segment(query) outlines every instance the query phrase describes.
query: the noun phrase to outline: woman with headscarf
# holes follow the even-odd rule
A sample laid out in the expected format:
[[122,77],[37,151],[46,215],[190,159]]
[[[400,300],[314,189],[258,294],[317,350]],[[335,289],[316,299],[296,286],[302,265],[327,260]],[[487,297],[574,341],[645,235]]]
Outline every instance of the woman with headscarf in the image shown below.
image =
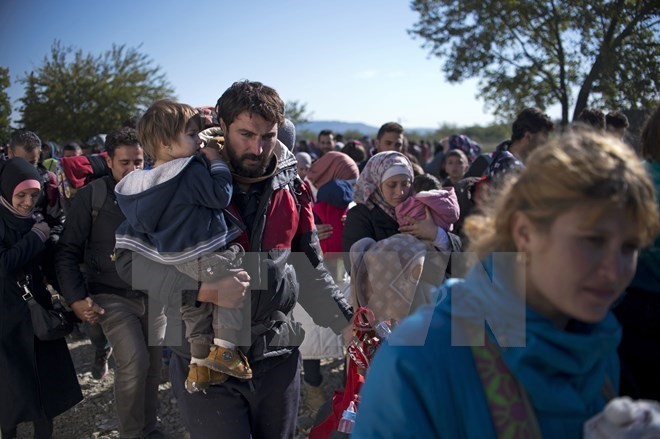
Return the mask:
[[50,231],[46,222],[36,222],[33,212],[41,191],[41,179],[36,168],[23,158],[13,158],[0,164],[0,267],[0,379],[0,426],[3,438],[16,438],[18,424],[27,421],[34,422],[34,438],[51,438],[53,431],[53,418],[69,409],[83,399],[70,355],[64,338],[52,341],[42,341],[34,336],[30,313],[27,302],[22,297],[25,292],[17,283],[22,282],[26,283],[35,300],[45,308],[52,308],[51,297],[44,284],[39,259]]
[[400,227],[396,215],[396,207],[413,195],[412,182],[414,177],[411,163],[405,155],[392,151],[375,154],[367,163],[356,184],[353,199],[358,204],[348,211],[342,238],[345,266],[350,267],[349,253],[353,244],[366,237],[379,241],[400,233],[408,233],[419,239],[432,241],[437,249],[443,251],[459,251],[461,246],[459,238],[437,226],[429,215],[426,219],[410,221],[409,225]]
[[315,197],[315,203],[313,209],[317,224],[330,224],[333,228],[333,234],[328,238],[320,241],[322,249],[325,255],[334,254],[335,259],[342,250],[342,244],[341,240],[344,225],[343,221],[353,197],[353,186],[359,175],[357,164],[347,155],[341,152],[330,151],[312,164],[307,175],[307,179],[312,185],[312,191]]
[[351,270],[351,280],[355,305],[368,306],[379,320],[391,318],[400,319],[432,299],[431,289],[444,281],[449,262],[449,253],[460,251],[461,243],[457,236],[436,224],[429,208],[425,208],[423,218],[406,216],[404,226],[397,219],[397,209],[413,196],[413,170],[409,159],[399,152],[389,151],[376,154],[368,161],[355,186],[354,201],[358,204],[348,211],[342,238],[343,255],[346,267]]

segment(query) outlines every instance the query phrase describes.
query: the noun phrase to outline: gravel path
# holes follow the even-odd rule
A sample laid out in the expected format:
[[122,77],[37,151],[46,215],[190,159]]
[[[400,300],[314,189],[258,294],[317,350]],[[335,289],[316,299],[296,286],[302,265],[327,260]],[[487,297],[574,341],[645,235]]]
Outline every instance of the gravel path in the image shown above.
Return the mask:
[[[81,340],[69,340],[69,347],[76,370],[79,382],[85,398],[81,403],[55,419],[54,439],[80,439],[84,438],[103,439],[119,439],[118,425],[115,413],[113,393],[114,365],[112,357],[110,361],[110,372],[104,379],[99,381],[92,378],[90,370],[94,356],[92,347],[87,339]],[[160,411],[160,424],[159,429],[173,439],[184,439],[189,438],[180,420],[179,413],[168,382],[163,382],[159,387]],[[342,387],[343,377],[343,360],[322,361],[323,385],[326,396],[330,397],[335,389]],[[311,414],[301,402],[298,421],[299,429],[298,438],[306,438],[309,427],[314,423]],[[30,424],[20,424],[18,432],[18,439],[32,439],[32,429]]]

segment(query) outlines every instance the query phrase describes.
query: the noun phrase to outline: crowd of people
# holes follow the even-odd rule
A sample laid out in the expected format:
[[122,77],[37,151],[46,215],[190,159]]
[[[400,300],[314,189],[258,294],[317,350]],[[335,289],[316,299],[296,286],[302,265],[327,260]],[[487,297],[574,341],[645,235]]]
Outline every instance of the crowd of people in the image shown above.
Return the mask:
[[[212,106],[199,109],[166,99],[153,103],[140,118],[111,131],[103,140],[105,175],[91,175],[75,195],[64,192],[56,149],[32,131],[16,130],[8,146],[8,158],[0,162],[0,388],[1,438],[16,438],[19,423],[33,422],[35,438],[51,438],[54,418],[83,400],[64,336],[49,341],[35,336],[29,299],[50,310],[56,293],[62,295],[94,346],[93,378],[105,379],[110,355],[115,360],[114,395],[121,438],[165,438],[158,425],[158,388],[166,348],[170,380],[182,420],[191,438],[295,438],[299,404],[305,404],[324,421],[333,396],[323,393],[320,359],[341,357],[349,364],[357,358],[344,349],[358,337],[357,326],[388,322],[389,328],[368,367],[359,369],[363,382],[338,430],[357,438],[412,437],[555,437],[578,438],[660,437],[660,404],[660,359],[660,105],[647,117],[638,150],[626,143],[627,118],[621,113],[586,109],[570,127],[558,127],[538,108],[523,108],[511,125],[511,137],[489,153],[467,135],[455,134],[435,144],[409,142],[400,123],[384,122],[374,139],[347,139],[329,130],[320,131],[316,142],[298,141],[276,89],[248,80],[233,83]],[[86,157],[80,146],[70,142],[61,157]],[[629,411],[613,417],[612,400]],[[366,310],[372,321],[359,320]]]

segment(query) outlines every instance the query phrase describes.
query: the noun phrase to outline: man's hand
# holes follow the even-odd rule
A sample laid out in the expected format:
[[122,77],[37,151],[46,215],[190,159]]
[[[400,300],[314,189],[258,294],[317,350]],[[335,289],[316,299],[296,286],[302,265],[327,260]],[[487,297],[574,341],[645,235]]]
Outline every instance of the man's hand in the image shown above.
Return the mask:
[[323,240],[329,238],[333,233],[333,229],[332,225],[328,224],[316,224],[317,231],[319,240]]
[[104,309],[99,306],[89,297],[76,301],[69,305],[75,314],[81,321],[85,321],[91,324],[95,324],[99,321],[99,316],[105,313]]
[[214,282],[202,283],[197,296],[197,301],[211,303],[226,308],[239,308],[243,305],[246,291],[249,287],[250,283],[250,277],[246,271],[240,271],[236,274],[224,277]]

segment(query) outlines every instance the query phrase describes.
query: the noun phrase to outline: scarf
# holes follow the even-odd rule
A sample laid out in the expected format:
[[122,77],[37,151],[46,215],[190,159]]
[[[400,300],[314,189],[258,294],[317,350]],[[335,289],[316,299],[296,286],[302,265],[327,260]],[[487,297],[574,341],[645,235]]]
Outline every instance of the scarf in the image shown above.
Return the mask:
[[[464,281],[450,281],[452,301],[451,313],[457,324],[483,331],[483,320],[488,318],[493,337],[503,346],[500,351],[506,365],[519,382],[524,386],[536,411],[542,427],[544,423],[557,419],[580,426],[589,417],[601,409],[604,401],[601,391],[605,382],[606,370],[616,359],[616,349],[621,337],[621,328],[611,311],[601,322],[590,324],[572,321],[570,330],[563,330],[555,326],[553,322],[526,305],[521,289],[524,284],[524,269],[514,253],[498,253],[473,266]],[[611,382],[618,382],[618,376],[610,376]],[[462,345],[464,340],[451,340]],[[456,330],[452,319],[452,333]]]
[[359,170],[354,160],[344,153],[336,151],[331,151],[326,153],[320,158],[312,164],[307,174],[307,179],[318,189],[331,180],[336,179],[348,181],[357,179],[359,174]]
[[370,210],[377,206],[381,208],[386,214],[396,221],[395,209],[385,201],[380,188],[382,182],[382,178],[389,169],[393,167],[400,167],[406,170],[412,181],[413,172],[410,160],[404,155],[398,152],[392,151],[386,151],[377,154],[370,158],[366,164],[356,183],[355,187],[353,200],[357,203],[366,205]]
[[26,188],[41,188],[41,178],[37,169],[31,164],[23,158],[12,158],[5,161],[0,164],[0,204],[15,216],[22,219],[31,218],[31,212],[27,215],[20,214],[12,205],[13,197],[17,190],[22,190]]

